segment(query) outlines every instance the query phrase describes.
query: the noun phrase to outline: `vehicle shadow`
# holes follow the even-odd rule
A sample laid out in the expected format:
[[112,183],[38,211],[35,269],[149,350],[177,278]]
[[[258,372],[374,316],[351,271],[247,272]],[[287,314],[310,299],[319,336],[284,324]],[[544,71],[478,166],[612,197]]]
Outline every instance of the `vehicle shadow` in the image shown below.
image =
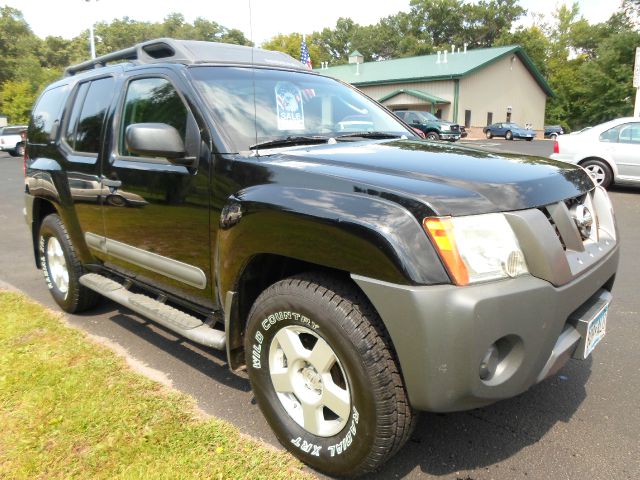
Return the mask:
[[[250,385],[248,381],[230,372],[226,360],[226,352],[216,350],[199,345],[174,333],[160,325],[139,316],[124,307],[105,299],[101,305],[91,311],[87,318],[100,314],[106,314],[112,322],[153,346],[171,355],[177,360],[185,364],[218,383],[242,392],[250,392]],[[162,370],[161,365],[151,367]],[[74,317],[81,317],[84,315],[77,315]]]
[[443,414],[423,413],[412,436],[403,449],[385,465],[383,469],[370,477],[375,479],[402,478],[418,467],[421,472],[439,476],[486,467],[507,459],[528,446],[537,442],[559,422],[568,422],[586,397],[585,385],[591,373],[591,357],[583,362],[572,360],[555,376],[535,386],[518,397],[502,401],[490,406],[466,412]]

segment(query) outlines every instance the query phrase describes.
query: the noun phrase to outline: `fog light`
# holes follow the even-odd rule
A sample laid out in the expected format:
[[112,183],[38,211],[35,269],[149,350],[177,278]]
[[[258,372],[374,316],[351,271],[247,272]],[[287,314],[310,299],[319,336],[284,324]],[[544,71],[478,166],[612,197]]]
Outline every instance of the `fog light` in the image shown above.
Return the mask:
[[480,364],[479,371],[479,375],[481,380],[489,380],[493,377],[496,372],[497,367],[499,363],[499,351],[497,346],[494,343],[487,351],[484,356]]

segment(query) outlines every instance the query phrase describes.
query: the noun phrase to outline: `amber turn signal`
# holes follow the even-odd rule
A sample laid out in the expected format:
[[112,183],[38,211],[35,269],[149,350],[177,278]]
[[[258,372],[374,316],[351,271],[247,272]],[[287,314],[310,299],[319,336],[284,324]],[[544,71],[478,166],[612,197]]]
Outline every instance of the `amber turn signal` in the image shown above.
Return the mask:
[[453,224],[450,217],[435,217],[433,218],[425,218],[423,221],[423,227],[431,239],[445,265],[455,284],[460,285],[466,285],[470,282],[467,268],[458,251],[453,233]]

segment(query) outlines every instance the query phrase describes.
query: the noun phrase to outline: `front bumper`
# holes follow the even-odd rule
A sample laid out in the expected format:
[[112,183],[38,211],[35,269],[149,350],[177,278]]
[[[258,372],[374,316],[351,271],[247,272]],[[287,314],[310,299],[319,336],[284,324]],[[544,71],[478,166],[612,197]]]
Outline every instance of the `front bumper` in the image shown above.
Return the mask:
[[[442,412],[472,409],[520,394],[539,381],[556,372],[573,353],[582,338],[573,327],[575,323],[572,313],[611,291],[618,263],[619,249],[616,244],[595,266],[572,281],[559,287],[547,281],[529,275],[518,278],[465,287],[448,285],[422,286],[396,285],[353,275],[354,279],[377,309],[393,341],[412,406],[419,410]],[[487,382],[480,378],[479,367],[488,349],[497,342],[502,342],[506,351],[503,372]]]
[[455,141],[460,139],[461,135],[460,133],[442,132],[439,135],[441,140],[450,140]]

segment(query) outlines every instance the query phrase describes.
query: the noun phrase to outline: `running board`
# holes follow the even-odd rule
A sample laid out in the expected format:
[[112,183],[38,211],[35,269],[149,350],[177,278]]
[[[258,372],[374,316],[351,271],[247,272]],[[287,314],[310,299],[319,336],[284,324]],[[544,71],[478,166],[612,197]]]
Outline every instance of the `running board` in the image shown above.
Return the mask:
[[130,292],[122,285],[104,276],[90,272],[80,277],[79,282],[86,287],[114,301],[188,339],[200,344],[224,351],[226,347],[226,337],[225,332],[211,328],[195,317],[147,296]]

